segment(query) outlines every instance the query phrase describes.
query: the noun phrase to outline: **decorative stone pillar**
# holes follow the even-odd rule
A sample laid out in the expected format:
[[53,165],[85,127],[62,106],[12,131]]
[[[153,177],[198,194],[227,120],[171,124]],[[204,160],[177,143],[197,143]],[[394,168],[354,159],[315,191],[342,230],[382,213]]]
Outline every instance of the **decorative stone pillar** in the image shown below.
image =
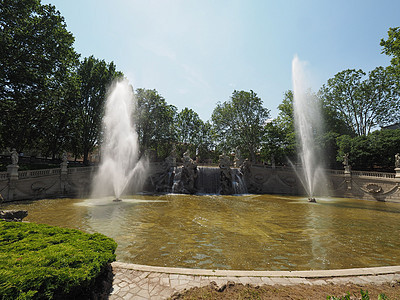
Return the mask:
[[343,157],[344,172],[346,185],[347,186],[347,190],[351,190],[352,188],[351,168],[351,167],[349,164],[349,155],[347,152]]
[[395,156],[395,169],[394,169],[396,173],[395,177],[396,181],[400,182],[400,156],[398,152]]
[[67,194],[68,191],[67,186],[68,168],[68,163],[67,154],[65,151],[63,152],[62,161],[60,165],[61,170],[60,175],[60,190],[62,194],[63,195]]
[[8,189],[8,194],[7,198],[9,202],[15,200],[16,192],[16,187],[18,180],[18,168],[19,170],[18,161],[18,154],[16,151],[16,149],[12,149],[11,156],[11,164],[7,166],[7,170],[9,178]]

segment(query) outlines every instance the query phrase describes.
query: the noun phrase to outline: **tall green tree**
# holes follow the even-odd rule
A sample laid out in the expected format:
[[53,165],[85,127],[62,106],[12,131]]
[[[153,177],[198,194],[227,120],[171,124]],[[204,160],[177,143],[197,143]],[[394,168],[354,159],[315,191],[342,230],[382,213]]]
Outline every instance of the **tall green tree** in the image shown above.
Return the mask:
[[189,149],[192,154],[196,153],[203,141],[204,128],[205,124],[204,123],[196,112],[189,108],[185,108],[176,115],[175,127],[177,142],[183,144],[184,147]]
[[135,95],[137,102],[137,107],[135,113],[135,122],[142,151],[149,150],[155,151],[158,158],[165,158],[170,153],[168,153],[176,139],[174,126],[174,122],[177,110],[175,106],[167,104],[166,100],[155,90],[145,89],[137,89]]
[[[383,53],[392,57],[391,61],[391,65],[387,67],[388,72],[392,75],[395,81],[396,89],[392,91],[397,95],[398,99],[400,98],[400,26],[395,28],[390,28],[388,32],[388,36],[387,40],[382,39],[380,44],[383,48],[382,53]],[[397,113],[395,117],[398,123],[400,119],[400,113]]]
[[215,139],[220,148],[225,151],[232,151],[237,148],[240,150],[243,155],[249,157],[252,161],[256,161],[256,154],[261,148],[261,143],[265,130],[265,125],[269,115],[269,110],[263,107],[262,101],[254,91],[238,91],[234,90],[230,100],[222,103],[217,103],[217,106],[214,110],[211,117]]
[[63,75],[76,65],[78,57],[73,48],[74,37],[67,29],[63,18],[53,5],[42,5],[39,0],[0,0],[0,109],[2,113],[2,119],[0,123],[2,135],[2,146],[16,147],[18,151],[35,147],[36,143],[41,139],[43,133],[46,129],[46,116],[43,112],[47,97],[57,97],[52,92],[51,86],[57,81],[63,82],[68,79]]
[[201,127],[205,124],[204,123],[196,112],[189,108],[185,108],[177,114],[176,119],[176,125],[175,123],[177,134],[177,138],[179,142],[186,144],[191,144],[196,145],[199,139]]
[[71,150],[72,137],[75,129],[74,124],[76,123],[77,111],[76,107],[79,99],[79,80],[76,71],[64,73],[65,78],[55,81],[48,89],[48,95],[44,100],[44,104],[42,112],[43,116],[42,128],[44,128],[41,135],[38,145],[39,147],[46,156],[51,156],[54,158],[65,150]]
[[392,57],[391,64],[392,66],[396,68],[400,68],[400,27],[396,27],[394,28],[390,28],[388,32],[388,36],[387,40],[381,39],[380,45],[383,47],[382,53],[383,53]]
[[267,124],[265,128],[266,132],[263,141],[263,155],[265,160],[274,159],[276,164],[286,164],[289,158],[290,160],[294,160],[296,153],[296,138],[294,128],[293,94],[293,93],[290,89],[284,93],[284,98],[278,108],[279,110],[278,117]]
[[211,151],[213,145],[211,139],[211,124],[208,122],[203,122],[197,113],[191,109],[185,107],[182,111],[177,114],[175,123],[176,137],[177,143],[181,144],[179,148],[182,150],[180,154],[187,150],[192,154],[192,156],[196,154],[196,157],[202,159],[210,158],[212,156]]
[[90,56],[82,61],[77,71],[79,79],[79,96],[74,110],[77,120],[73,127],[75,130],[72,138],[76,141],[76,145],[80,145],[84,163],[89,164],[89,154],[99,143],[101,137],[102,123],[102,118],[104,114],[104,106],[107,94],[107,90],[115,79],[123,77],[122,73],[116,70],[116,65],[112,62],[107,64],[104,60],[100,60]]
[[392,75],[384,67],[377,67],[366,76],[366,73],[361,70],[347,70],[339,72],[324,85],[320,90],[320,94],[326,105],[340,117],[346,124],[350,128],[359,136],[369,134],[374,127],[387,124],[392,121],[400,108],[397,94],[394,91],[395,81]]
[[351,137],[347,135],[342,135],[337,138],[338,150],[337,159],[340,163],[343,159],[343,157],[347,152],[349,155],[349,161],[353,169],[358,170],[371,170],[375,169],[387,171],[392,171],[395,166],[394,158],[396,153],[400,152],[400,129],[392,130],[383,130],[385,129],[375,131],[366,136],[361,136]]
[[[297,145],[294,121],[293,98],[293,92],[289,90],[284,93],[284,98],[278,107],[279,111],[277,118],[266,125],[266,133],[263,145],[263,153],[266,159],[270,159],[273,156],[277,164],[286,164],[288,160],[295,161],[297,153]],[[319,94],[315,94],[309,91],[307,96],[313,98],[312,105],[317,105],[321,114],[322,123],[320,128],[313,130],[315,134],[314,138],[316,147],[323,153],[327,166],[334,167],[337,165],[336,158],[337,145],[336,144],[336,138],[341,135],[346,134],[353,135],[352,131],[336,113],[331,107],[327,106]]]

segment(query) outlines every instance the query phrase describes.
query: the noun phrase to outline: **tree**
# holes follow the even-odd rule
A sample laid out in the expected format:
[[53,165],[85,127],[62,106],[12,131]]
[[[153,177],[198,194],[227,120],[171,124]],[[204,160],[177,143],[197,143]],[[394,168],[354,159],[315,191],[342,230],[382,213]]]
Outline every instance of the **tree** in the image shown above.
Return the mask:
[[280,164],[287,164],[288,159],[293,160],[296,154],[296,140],[294,128],[293,94],[293,93],[290,89],[284,93],[284,98],[282,102],[278,107],[279,111],[278,117],[267,124],[265,128],[267,130],[263,140],[263,155],[265,159],[274,159],[275,163]]
[[205,125],[196,112],[189,108],[185,108],[180,112],[176,116],[175,128],[177,136],[176,136],[178,143],[181,143],[187,147],[193,155],[197,152],[199,147],[203,142],[204,127]]
[[3,146],[15,147],[19,151],[33,147],[42,138],[42,133],[46,130],[43,111],[47,97],[55,97],[50,88],[56,81],[65,80],[64,74],[76,64],[78,57],[73,48],[74,37],[68,32],[63,18],[53,5],[41,5],[39,0],[0,0],[0,108],[2,115],[1,127]]
[[[279,111],[278,117],[266,125],[266,133],[263,145],[263,154],[267,159],[273,156],[276,164],[286,164],[288,160],[294,161],[296,159],[297,145],[294,121],[293,98],[293,92],[289,90],[284,93],[284,98],[282,102],[278,107]],[[348,134],[353,135],[352,131],[347,126],[330,107],[325,104],[320,95],[308,91],[307,96],[311,98],[313,105],[317,105],[321,114],[322,123],[320,128],[315,128],[314,133],[315,146],[323,153],[327,166],[336,167],[336,150],[337,152],[336,138],[343,134]]]
[[182,111],[177,114],[176,119],[176,124],[177,138],[179,142],[186,144],[191,144],[196,145],[199,139],[200,133],[201,128],[204,124],[197,113],[191,109],[185,107]]
[[[395,81],[396,87],[393,91],[397,96],[398,99],[400,96],[400,26],[395,28],[390,28],[388,32],[388,38],[386,41],[382,39],[380,44],[383,48],[382,52],[392,57],[391,61],[391,65],[387,67],[388,72],[392,75]],[[397,122],[399,122],[400,116],[398,112],[396,115]]]
[[378,125],[382,126],[392,121],[399,108],[399,102],[394,91],[395,81],[393,77],[384,67],[378,67],[369,73],[367,78],[363,80],[366,74],[361,70],[346,70],[338,73],[332,78],[320,89],[320,94],[323,99],[326,106],[336,112],[349,128],[352,128],[356,135],[360,136],[369,134],[372,129]]
[[76,144],[81,146],[81,152],[83,155],[83,160],[84,164],[88,164],[89,153],[98,145],[102,127],[102,118],[104,114],[104,105],[106,98],[107,89],[110,88],[112,81],[124,75],[120,72],[116,71],[116,65],[112,62],[108,64],[103,60],[99,60],[91,56],[82,61],[77,71],[79,78],[79,95],[77,103],[74,109],[77,119],[74,125],[75,130],[73,136]]
[[380,45],[383,47],[382,53],[393,57],[392,58],[391,63],[393,67],[395,67],[400,68],[400,27],[395,27],[397,28],[390,28],[388,32],[388,38],[387,40],[381,39]]
[[172,105],[168,105],[164,98],[155,90],[143,89],[137,89],[135,95],[137,102],[137,108],[135,114],[135,122],[142,151],[149,150],[154,150],[157,156],[162,158],[167,157],[175,139],[174,122],[176,114],[176,107]]
[[269,110],[262,106],[262,100],[251,90],[250,92],[234,90],[230,100],[223,103],[218,103],[212,114],[212,124],[215,139],[223,151],[231,151],[237,148],[240,150],[244,157],[249,157],[252,161],[256,162],[256,153],[260,150],[260,146],[264,133],[264,127],[269,116]]
[[44,100],[44,104],[42,112],[43,116],[42,126],[44,129],[42,132],[39,147],[46,156],[51,155],[53,159],[65,150],[72,150],[71,145],[72,136],[74,132],[77,114],[75,109],[79,98],[79,83],[76,72],[66,72],[61,80],[55,81],[53,85],[48,88],[49,94]]
[[378,130],[373,132],[366,136],[361,136],[351,137],[347,135],[342,135],[337,138],[338,150],[337,160],[341,162],[343,157],[347,152],[349,155],[349,161],[353,169],[358,170],[371,170],[375,168],[381,170],[392,171],[395,165],[394,158],[395,154],[399,152],[400,146],[400,129],[394,130]]

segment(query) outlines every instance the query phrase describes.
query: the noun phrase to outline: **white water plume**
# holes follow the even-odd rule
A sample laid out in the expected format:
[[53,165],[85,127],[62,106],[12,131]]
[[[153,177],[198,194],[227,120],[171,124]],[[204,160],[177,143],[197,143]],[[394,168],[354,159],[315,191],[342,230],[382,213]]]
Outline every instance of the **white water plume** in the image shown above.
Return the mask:
[[[317,193],[327,189],[327,184],[322,165],[322,156],[319,152],[314,139],[315,133],[323,127],[319,103],[311,93],[305,70],[305,62],[300,61],[296,55],[292,62],[293,104],[296,135],[298,140],[299,150],[298,148],[302,169],[302,173],[299,177],[309,198],[313,198]],[[317,192],[317,186],[319,190]]]
[[146,158],[139,159],[139,150],[138,137],[133,120],[133,114],[135,107],[135,99],[133,91],[127,80],[123,80],[114,83],[107,98],[105,106],[105,114],[103,118],[103,143],[101,146],[101,162],[93,183],[92,197],[107,196],[114,195],[118,200],[129,188],[129,192],[134,192],[142,187],[146,177],[148,166],[148,162]]

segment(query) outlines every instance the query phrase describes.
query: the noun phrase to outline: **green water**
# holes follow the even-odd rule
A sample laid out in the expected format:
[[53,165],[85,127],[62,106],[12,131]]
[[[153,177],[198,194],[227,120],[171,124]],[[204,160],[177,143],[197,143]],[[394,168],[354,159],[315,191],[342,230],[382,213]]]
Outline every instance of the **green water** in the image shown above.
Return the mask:
[[400,204],[349,199],[318,199],[318,203],[308,203],[305,198],[264,195],[232,196],[210,196],[166,195],[154,196],[134,195],[121,202],[114,202],[110,199],[62,199],[44,200],[7,205],[1,205],[0,209],[28,209],[27,221],[80,229],[87,232],[99,232],[111,237],[118,243],[117,260],[131,263],[162,266],[215,269],[266,270],[299,270],[347,268],[400,265]]

